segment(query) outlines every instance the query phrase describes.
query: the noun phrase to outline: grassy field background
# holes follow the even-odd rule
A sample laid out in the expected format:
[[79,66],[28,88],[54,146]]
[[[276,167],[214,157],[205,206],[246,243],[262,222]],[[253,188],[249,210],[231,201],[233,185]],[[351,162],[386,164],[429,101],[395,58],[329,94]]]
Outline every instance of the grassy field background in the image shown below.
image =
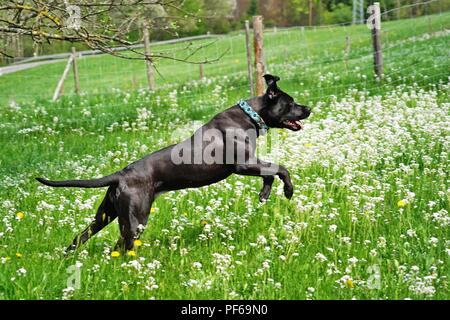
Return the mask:
[[[62,251],[91,220],[105,190],[55,189],[41,186],[33,180],[37,175],[57,179],[96,177],[113,172],[148,153],[180,140],[217,113],[249,95],[246,74],[243,34],[227,35],[199,52],[198,58],[226,55],[218,62],[205,66],[206,79],[198,81],[198,66],[162,60],[156,64],[165,79],[157,78],[158,90],[153,93],[145,91],[145,64],[103,56],[81,58],[79,64],[83,96],[73,96],[71,78],[65,85],[65,96],[56,103],[48,102],[65,63],[55,63],[0,77],[0,133],[1,137],[0,172],[3,186],[0,190],[0,299],[248,299],[400,299],[449,298],[450,251],[449,226],[449,84],[449,12],[438,15],[383,23],[383,42],[386,77],[381,81],[374,80],[370,31],[364,26],[268,31],[265,36],[265,53],[269,72],[281,76],[280,86],[298,101],[312,106],[314,110],[303,131],[296,133],[272,130],[267,141],[261,141],[261,147],[270,145],[266,159],[275,159],[290,170],[295,186],[294,198],[289,202],[282,195],[282,184],[277,180],[268,203],[258,204],[258,193],[263,183],[257,178],[235,176],[210,187],[169,193],[158,198],[151,213],[148,227],[134,256],[111,257],[111,248],[119,236],[116,222],[110,225],[69,258],[63,258]],[[74,278],[68,270],[72,265],[80,271],[80,287],[75,289],[67,281]],[[344,50],[346,35],[350,37],[351,49],[347,59]],[[153,50],[167,50],[172,54],[175,46],[164,46]]]
[[[333,83],[334,86],[342,85],[341,94],[349,84],[356,84],[361,80],[349,71],[359,67],[359,73],[367,76],[363,84],[372,86],[372,43],[370,30],[364,25],[315,28],[304,28],[280,29],[276,32],[272,29],[266,30],[264,38],[266,62],[270,72],[277,73],[280,67],[292,64],[297,67],[283,78],[289,77],[297,90],[314,90],[317,74],[339,73],[341,80]],[[397,59],[407,52],[415,52],[423,58],[440,57],[441,61],[445,61],[445,41],[423,43],[416,41],[415,36],[448,30],[450,16],[448,12],[437,15],[421,17],[416,19],[384,22],[382,30],[383,52],[386,61],[386,71],[396,78],[401,68],[409,67],[414,72],[413,65],[423,61]],[[164,54],[169,57],[182,58],[197,48],[204,46],[190,60],[195,61],[210,60],[225,54],[219,61],[204,66],[204,73],[208,78],[226,75],[240,75],[243,81],[239,84],[245,85],[246,72],[245,35],[241,32],[212,39],[165,45],[158,45],[151,48],[155,54]],[[81,89],[83,93],[88,94],[113,92],[117,89],[124,90],[147,88],[145,65],[143,61],[120,59],[110,56],[100,55],[83,57],[78,61]],[[51,98],[66,64],[66,60],[56,63],[1,76],[0,81],[1,103],[33,100],[37,98]],[[166,59],[155,60],[155,65],[164,78],[155,73],[157,85],[162,89],[183,84],[191,80],[199,78],[199,66]],[[65,84],[65,95],[73,95],[73,77],[70,73]],[[319,96],[312,94],[315,98],[337,93],[335,87],[328,92],[323,88],[318,92]],[[347,35],[350,40],[350,49],[347,59],[345,52]],[[430,70],[430,75],[436,75],[435,70]]]

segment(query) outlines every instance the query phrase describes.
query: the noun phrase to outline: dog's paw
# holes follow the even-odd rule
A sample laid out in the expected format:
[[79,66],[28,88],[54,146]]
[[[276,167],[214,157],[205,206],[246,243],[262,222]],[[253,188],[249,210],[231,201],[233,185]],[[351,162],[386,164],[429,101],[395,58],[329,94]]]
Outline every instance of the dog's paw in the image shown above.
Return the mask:
[[259,201],[262,203],[266,202],[269,197],[271,192],[271,188],[262,188],[264,189],[260,192],[259,197]]
[[287,199],[291,199],[293,195],[294,190],[292,185],[285,184],[284,187],[284,193]]

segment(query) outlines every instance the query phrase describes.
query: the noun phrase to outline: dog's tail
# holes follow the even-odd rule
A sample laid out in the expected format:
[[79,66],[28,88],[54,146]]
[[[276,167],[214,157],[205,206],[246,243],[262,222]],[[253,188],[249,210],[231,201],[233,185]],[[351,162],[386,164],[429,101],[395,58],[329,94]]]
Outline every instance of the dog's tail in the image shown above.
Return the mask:
[[115,173],[116,174],[109,175],[101,178],[89,180],[74,180],[54,181],[48,180],[41,178],[37,178],[35,179],[45,185],[55,187],[72,187],[93,188],[104,187],[119,183],[119,176]]

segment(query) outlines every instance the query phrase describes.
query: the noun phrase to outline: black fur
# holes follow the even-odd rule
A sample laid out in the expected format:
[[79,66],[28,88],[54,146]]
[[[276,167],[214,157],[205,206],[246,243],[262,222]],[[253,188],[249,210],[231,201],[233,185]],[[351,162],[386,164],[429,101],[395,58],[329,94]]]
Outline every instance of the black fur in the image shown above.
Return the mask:
[[[131,250],[147,223],[149,211],[156,196],[164,192],[181,189],[205,186],[223,180],[233,173],[243,175],[263,177],[263,187],[260,193],[260,200],[265,201],[270,194],[275,174],[284,182],[284,193],[287,198],[292,198],[293,187],[288,171],[282,166],[262,161],[255,157],[256,138],[259,134],[258,125],[237,105],[218,114],[196,132],[193,136],[178,144],[170,146],[146,156],[115,173],[99,179],[84,180],[51,181],[40,178],[36,179],[43,184],[54,187],[82,187],[86,188],[109,187],[105,197],[98,209],[94,222],[75,238],[67,250],[74,250],[107,225],[118,216],[121,236],[115,248]],[[310,114],[309,108],[295,103],[292,97],[277,87],[278,76],[264,75],[268,89],[264,95],[247,100],[248,104],[258,113],[269,127],[286,128],[295,131],[302,129],[298,120],[307,118]],[[196,163],[195,159],[197,155],[201,154],[208,148],[215,148],[214,155],[223,160],[213,163],[209,162],[204,159]],[[236,151],[241,147],[245,154],[244,161],[240,161],[234,152],[230,162],[225,151],[231,146],[232,150]],[[189,155],[191,163],[174,163],[173,156]],[[224,137],[229,129],[235,130],[239,134],[231,140]],[[194,137],[200,132],[207,139],[198,143]],[[224,138],[210,138],[211,132],[222,133]],[[256,131],[255,135],[242,133]]]

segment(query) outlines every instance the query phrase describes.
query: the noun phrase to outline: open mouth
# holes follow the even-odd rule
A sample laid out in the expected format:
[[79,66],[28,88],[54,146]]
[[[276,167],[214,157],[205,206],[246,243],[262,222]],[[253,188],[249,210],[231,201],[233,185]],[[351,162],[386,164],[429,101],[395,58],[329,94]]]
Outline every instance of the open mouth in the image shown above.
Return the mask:
[[299,120],[287,120],[283,121],[283,123],[287,128],[293,131],[297,131],[303,128],[303,125],[301,121]]

